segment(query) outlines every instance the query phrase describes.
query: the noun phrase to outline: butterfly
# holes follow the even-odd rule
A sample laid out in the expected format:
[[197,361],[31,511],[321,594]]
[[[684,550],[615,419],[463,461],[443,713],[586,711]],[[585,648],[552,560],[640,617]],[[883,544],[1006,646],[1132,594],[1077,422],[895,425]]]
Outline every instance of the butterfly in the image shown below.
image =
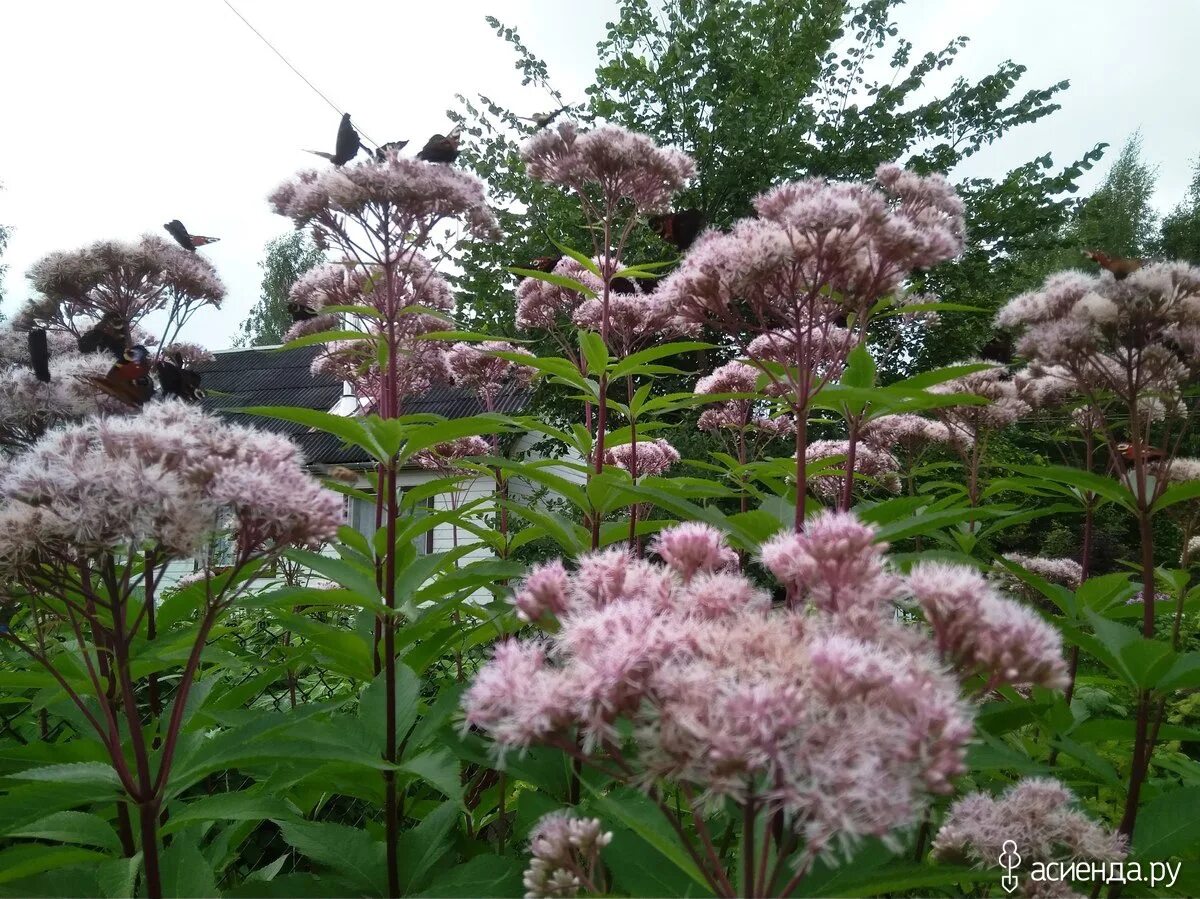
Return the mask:
[[51,380],[49,368],[49,352],[47,334],[46,330],[42,328],[33,328],[28,333],[28,342],[31,364],[36,377],[40,381],[48,384]]
[[697,209],[687,209],[667,214],[650,217],[649,223],[662,239],[672,244],[681,252],[687,250],[695,241],[706,224],[704,213]]
[[128,330],[123,321],[111,312],[105,314],[97,324],[78,337],[77,344],[81,353],[92,353],[101,350],[118,359],[122,359],[128,340]]
[[164,227],[181,246],[191,252],[195,252],[195,248],[217,242],[219,238],[191,235],[180,220],[176,219],[164,224]]
[[287,302],[286,309],[294,323],[312,319],[317,317],[319,313],[312,309],[306,305],[294,302]]
[[530,122],[534,125],[535,129],[541,129],[547,127],[563,112],[569,107],[563,106],[551,112],[537,114],[531,117],[517,117],[521,120]]
[[358,153],[362,145],[360,137],[351,123],[351,117],[349,113],[343,113],[338,130],[334,154],[321,151],[312,150],[306,151],[330,160],[336,167],[344,165],[353,159]]
[[164,395],[174,396],[187,402],[197,402],[205,396],[199,385],[201,379],[199,373],[189,368],[185,368],[182,354],[175,353],[172,361],[160,359],[156,366],[160,387]]
[[385,161],[388,151],[393,151],[397,154],[408,145],[409,140],[399,140],[385,143],[378,146],[374,152],[376,161],[381,162]]
[[[1117,444],[1116,448],[1119,454],[1127,461],[1134,462],[1136,457],[1135,445],[1127,442]],[[1161,450],[1153,447],[1143,446],[1140,449],[1142,458],[1148,460],[1158,460],[1164,458],[1166,454]]]
[[456,126],[448,136],[436,132],[418,153],[416,158],[429,162],[438,163],[452,163],[458,158],[460,138],[459,130]]
[[1130,258],[1112,257],[1100,251],[1092,250],[1084,250],[1083,255],[1094,261],[1102,268],[1112,273],[1115,280],[1121,281],[1145,265],[1145,260],[1138,258]]
[[154,386],[150,376],[149,351],[143,346],[138,345],[125,350],[121,357],[104,376],[83,376],[81,379],[127,405],[141,407],[154,395]]

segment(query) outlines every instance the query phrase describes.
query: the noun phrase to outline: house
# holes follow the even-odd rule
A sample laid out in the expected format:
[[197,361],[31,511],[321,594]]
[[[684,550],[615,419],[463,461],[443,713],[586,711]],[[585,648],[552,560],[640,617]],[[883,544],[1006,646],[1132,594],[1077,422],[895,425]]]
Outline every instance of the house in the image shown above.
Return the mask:
[[[240,409],[259,406],[288,406],[347,414],[358,406],[348,383],[326,374],[313,374],[310,367],[320,348],[315,346],[284,350],[276,346],[218,351],[213,361],[197,365],[206,395],[202,405],[208,411],[229,417],[232,422],[249,425],[287,436],[297,444],[313,472],[323,474],[335,467],[367,472],[374,464],[362,449],[347,445],[335,436],[303,425],[269,417],[239,414]],[[445,385],[406,403],[406,414],[429,413],[459,419],[485,411],[474,393]],[[440,552],[465,543],[478,543],[476,536],[447,524],[440,524],[426,534],[416,547],[420,553]],[[375,534],[374,504],[346,496],[347,523],[369,538]],[[501,393],[494,411],[517,414],[527,406],[531,391],[516,386]],[[492,494],[494,482],[486,476],[465,483],[456,500],[461,503]],[[417,467],[405,467],[399,474],[399,486],[407,489],[445,475]],[[167,574],[168,585],[201,566],[202,559],[191,564],[178,562]],[[216,544],[210,554],[213,564],[220,565],[226,548]],[[464,557],[464,561],[489,555],[483,546]],[[450,498],[440,495],[437,508],[449,508]],[[533,442],[527,436],[517,442],[520,449]],[[364,478],[358,486],[371,490]]]

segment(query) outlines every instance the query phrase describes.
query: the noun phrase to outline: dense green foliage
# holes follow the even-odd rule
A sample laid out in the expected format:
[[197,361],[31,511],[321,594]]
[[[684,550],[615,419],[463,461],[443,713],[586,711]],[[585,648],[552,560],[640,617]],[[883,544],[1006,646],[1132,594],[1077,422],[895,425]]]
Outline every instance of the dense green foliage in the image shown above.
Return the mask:
[[324,260],[324,255],[303,232],[294,232],[271,240],[266,247],[266,255],[259,265],[263,270],[260,298],[241,325],[241,335],[236,342],[240,346],[274,345],[281,343],[284,334],[293,322],[286,308],[289,290],[300,276]]

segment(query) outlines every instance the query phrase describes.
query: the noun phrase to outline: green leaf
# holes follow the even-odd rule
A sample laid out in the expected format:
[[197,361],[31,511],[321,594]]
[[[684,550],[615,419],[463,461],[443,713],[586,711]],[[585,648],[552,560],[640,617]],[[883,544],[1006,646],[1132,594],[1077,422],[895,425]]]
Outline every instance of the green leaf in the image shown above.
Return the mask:
[[458,759],[445,746],[426,752],[411,759],[402,761],[399,766],[400,770],[412,774],[430,784],[456,803],[461,803],[463,799],[463,790],[461,776],[461,769]]
[[258,791],[249,790],[223,793],[201,797],[184,805],[180,804],[171,807],[168,823],[161,828],[163,835],[175,832],[187,824],[199,821],[252,821],[272,819],[285,819],[297,813],[297,809],[283,798]]
[[212,868],[193,841],[177,836],[163,852],[161,858],[161,872],[163,895],[179,899],[186,897],[198,899],[220,896]]
[[370,335],[358,330],[330,330],[303,336],[288,342],[277,348],[277,351],[281,352],[334,341],[360,341],[372,339]]
[[33,781],[45,781],[61,784],[83,784],[95,786],[109,785],[115,789],[120,789],[120,780],[110,764],[98,762],[81,762],[47,766],[23,771],[6,775],[14,779]]
[[611,371],[611,376],[615,379],[636,372],[639,367],[645,364],[684,353],[711,348],[712,344],[695,341],[679,341],[653,347],[631,354],[616,364]]
[[426,815],[418,826],[402,834],[397,845],[402,890],[407,893],[419,887],[432,867],[450,847],[448,837],[459,817],[459,808],[455,802],[448,801],[436,807]]
[[132,857],[113,860],[96,866],[96,875],[101,894],[107,899],[132,899],[135,893],[135,889],[142,862],[142,853],[138,852]]
[[122,847],[119,838],[109,823],[95,814],[73,811],[62,811],[47,816],[18,830],[9,832],[8,836],[93,846],[119,853]]
[[1133,495],[1127,488],[1110,478],[1066,466],[1056,465],[1027,466],[1014,464],[1013,469],[1032,478],[1070,486],[1082,491],[1090,492],[1116,503],[1131,511],[1136,507]]
[[699,887],[688,875],[673,865],[663,863],[662,854],[649,843],[630,830],[622,827],[616,827],[612,829],[613,840],[603,851],[602,860],[609,860],[615,892],[636,897],[712,896],[711,889]]
[[366,606],[380,612],[385,609],[373,572],[337,558],[298,548],[292,548],[286,551],[287,558],[323,575],[333,581],[351,590],[365,601]]
[[602,817],[623,824],[652,846],[665,859],[669,861],[687,875],[704,890],[708,890],[707,882],[658,808],[640,792],[627,788],[620,788],[609,793],[600,792],[585,779],[583,783],[593,794],[592,805],[602,813]]
[[582,354],[588,365],[588,373],[597,377],[606,370],[609,363],[609,356],[608,351],[600,335],[590,330],[580,329],[578,333],[579,346]]
[[1110,666],[1131,684],[1142,689],[1149,689],[1156,686],[1159,678],[1167,672],[1175,662],[1176,655],[1167,643],[1148,639],[1132,628],[1109,620],[1089,609],[1083,613],[1094,629],[1097,640],[1108,652]]
[[[407,665],[397,662],[395,667],[396,683],[395,705],[396,709],[396,737],[398,742],[404,739],[417,717],[420,683],[415,673]],[[358,718],[378,737],[378,748],[382,751],[385,738],[387,670],[381,672],[363,691],[359,706]]]
[[514,267],[508,267],[507,271],[514,274],[542,281],[580,293],[589,298],[596,298],[595,292],[576,280],[559,274],[542,272],[537,270]]
[[515,859],[488,854],[478,856],[462,864],[441,871],[426,889],[415,895],[422,897],[445,897],[451,899],[486,896],[491,897],[518,897],[524,894],[522,879],[524,865]]
[[870,388],[874,386],[876,375],[876,365],[865,343],[860,343],[851,350],[847,358],[847,363],[840,380],[841,385],[856,388]]
[[1200,497],[1200,480],[1194,480],[1178,484],[1168,487],[1154,504],[1152,509],[1152,513],[1158,513],[1169,507],[1182,502],[1186,502]]
[[1133,850],[1137,858],[1145,860],[1164,860],[1173,856],[1185,854],[1190,857],[1200,842],[1200,817],[1194,813],[1200,802],[1200,786],[1190,786],[1172,790],[1157,797],[1142,806],[1139,810],[1133,843]]
[[51,846],[36,844],[21,844],[0,851],[0,883],[11,881],[48,871],[69,866],[108,860],[108,856],[88,849],[60,846]]
[[597,277],[602,279],[602,274],[598,265],[590,257],[579,251],[565,244],[550,238],[555,247],[562,253],[576,261],[583,267]]
[[374,895],[383,894],[380,885],[385,879],[385,847],[364,830],[339,824],[302,821],[284,821],[279,824],[284,840],[312,861],[332,869],[346,876],[362,889]]
[[297,423],[338,437],[348,444],[361,448],[377,461],[387,461],[387,456],[358,418],[335,415],[317,410],[282,406],[258,406],[233,410],[240,414],[255,415]]

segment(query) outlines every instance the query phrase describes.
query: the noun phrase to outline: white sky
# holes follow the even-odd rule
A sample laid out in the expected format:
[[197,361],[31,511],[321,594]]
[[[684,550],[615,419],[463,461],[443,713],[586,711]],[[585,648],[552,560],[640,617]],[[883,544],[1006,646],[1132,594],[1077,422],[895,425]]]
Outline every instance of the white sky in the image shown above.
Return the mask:
[[[213,261],[230,289],[225,307],[193,318],[184,337],[216,349],[227,347],[258,294],[263,245],[291,225],[268,210],[264,195],[298,168],[325,164],[302,149],[332,149],[338,116],[261,42],[220,0],[39,0],[0,3],[0,183],[0,221],[15,228],[7,252],[6,313],[10,315],[29,293],[23,273],[40,255],[106,237],[133,238],[177,216],[193,233],[219,236],[222,242],[200,251]],[[1008,57],[1029,66],[1021,91],[1071,78],[1060,113],[1019,130],[964,165],[961,174],[996,175],[1047,150],[1063,163],[1102,140],[1118,146],[1133,129],[1142,128],[1146,157],[1160,166],[1159,206],[1171,208],[1190,181],[1191,162],[1200,152],[1200,81],[1194,77],[1200,5],[1192,0],[1048,0],[910,0],[899,20],[916,53],[939,48],[959,32],[973,39],[943,78],[984,75]],[[430,133],[447,130],[444,112],[457,93],[484,93],[531,114],[550,107],[544,91],[521,87],[509,46],[492,34],[483,19],[489,13],[518,28],[526,44],[548,61],[555,84],[577,103],[595,65],[595,46],[616,9],[613,0],[329,0],[232,0],[235,7],[375,141],[409,138],[418,147]]]

